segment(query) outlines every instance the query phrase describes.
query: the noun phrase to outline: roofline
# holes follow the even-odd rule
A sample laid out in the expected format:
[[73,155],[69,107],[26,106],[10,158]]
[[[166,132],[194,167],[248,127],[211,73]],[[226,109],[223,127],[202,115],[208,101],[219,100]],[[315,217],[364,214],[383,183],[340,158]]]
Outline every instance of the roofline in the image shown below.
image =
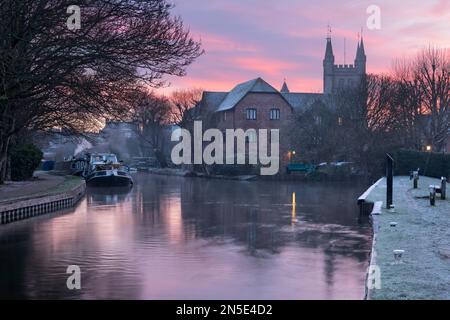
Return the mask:
[[237,101],[233,107],[225,110],[218,110],[214,111],[214,113],[221,112],[223,112],[235,109],[236,105],[240,103],[247,95],[251,93],[262,94],[276,94],[280,95],[283,100],[293,109],[291,110],[295,110],[295,109],[283,95],[282,93],[277,90],[276,92],[247,92],[242,98]]

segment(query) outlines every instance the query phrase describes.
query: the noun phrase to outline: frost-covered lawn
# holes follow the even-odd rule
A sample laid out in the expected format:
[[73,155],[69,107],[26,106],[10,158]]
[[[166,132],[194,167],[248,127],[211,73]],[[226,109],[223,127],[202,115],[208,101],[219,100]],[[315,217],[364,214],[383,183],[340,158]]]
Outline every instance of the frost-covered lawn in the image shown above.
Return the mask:
[[[431,208],[428,198],[420,198],[429,196],[429,184],[440,185],[440,180],[421,176],[418,189],[413,189],[413,184],[408,177],[394,177],[394,197],[395,213],[390,213],[385,209],[386,189],[386,181],[384,180],[372,191],[368,198],[372,201],[383,201],[383,213],[376,217],[379,226],[376,245],[376,263],[379,267],[381,272],[381,288],[373,292],[372,299],[450,299],[450,186],[447,182],[447,200],[441,200],[437,194],[436,206]],[[396,248],[405,250],[401,263],[395,263],[393,252]],[[390,222],[394,221],[398,223],[397,227],[390,227]]]

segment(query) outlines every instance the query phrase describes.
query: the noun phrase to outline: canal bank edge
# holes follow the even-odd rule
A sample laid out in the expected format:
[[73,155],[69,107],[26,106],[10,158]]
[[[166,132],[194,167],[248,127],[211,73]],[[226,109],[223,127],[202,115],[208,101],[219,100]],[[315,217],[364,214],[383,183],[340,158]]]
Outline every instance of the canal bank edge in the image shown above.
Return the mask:
[[57,211],[75,206],[81,198],[85,195],[86,189],[86,185],[85,180],[79,177],[67,176],[61,184],[53,188],[39,193],[13,198],[0,202],[0,223],[1,225],[10,223]]
[[[369,281],[370,273],[375,270],[373,268],[377,266],[376,257],[376,243],[378,230],[379,228],[377,216],[374,212],[376,209],[374,205],[369,215],[371,221],[372,229],[372,241],[369,261],[369,265],[367,269],[365,280],[365,287],[364,300],[371,300],[373,292],[372,286],[369,287]],[[362,208],[369,204],[373,205],[374,203],[368,199],[372,191],[385,180],[385,177],[381,178],[368,188],[358,199],[358,205]]]

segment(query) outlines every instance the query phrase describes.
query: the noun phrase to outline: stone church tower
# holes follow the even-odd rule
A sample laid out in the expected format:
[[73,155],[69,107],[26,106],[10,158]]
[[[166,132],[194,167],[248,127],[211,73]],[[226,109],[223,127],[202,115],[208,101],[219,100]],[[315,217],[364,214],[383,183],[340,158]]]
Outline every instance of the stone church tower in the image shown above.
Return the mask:
[[363,39],[359,40],[354,64],[348,65],[336,65],[332,47],[331,37],[328,35],[327,39],[325,57],[323,61],[323,75],[324,73],[323,83],[324,87],[323,92],[327,94],[336,92],[339,88],[354,87],[360,83],[362,77],[366,75],[366,58]]

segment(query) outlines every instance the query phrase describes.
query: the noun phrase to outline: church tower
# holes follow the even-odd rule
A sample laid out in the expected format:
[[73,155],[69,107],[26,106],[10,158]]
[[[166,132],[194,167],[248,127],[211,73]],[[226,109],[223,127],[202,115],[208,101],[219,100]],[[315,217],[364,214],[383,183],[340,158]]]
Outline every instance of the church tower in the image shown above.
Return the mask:
[[366,74],[366,66],[367,58],[365,53],[364,42],[362,38],[358,42],[354,64],[335,64],[335,58],[333,52],[331,38],[331,32],[329,28],[328,32],[325,54],[323,62],[323,92],[326,94],[330,94],[348,88],[354,88],[358,86],[363,78]]

